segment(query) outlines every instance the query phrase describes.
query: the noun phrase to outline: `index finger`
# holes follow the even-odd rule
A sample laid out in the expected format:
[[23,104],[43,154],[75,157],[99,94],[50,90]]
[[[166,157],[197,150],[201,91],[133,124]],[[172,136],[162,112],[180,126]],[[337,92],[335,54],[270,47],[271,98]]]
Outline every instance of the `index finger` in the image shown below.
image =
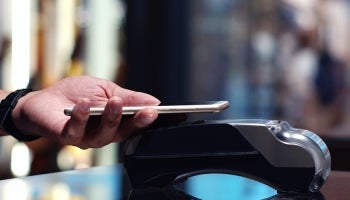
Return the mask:
[[136,113],[135,115],[129,118],[124,120],[120,125],[117,131],[116,140],[117,141],[121,141],[125,139],[131,135],[149,126],[157,119],[158,115],[158,114],[157,110],[150,108],[145,108]]

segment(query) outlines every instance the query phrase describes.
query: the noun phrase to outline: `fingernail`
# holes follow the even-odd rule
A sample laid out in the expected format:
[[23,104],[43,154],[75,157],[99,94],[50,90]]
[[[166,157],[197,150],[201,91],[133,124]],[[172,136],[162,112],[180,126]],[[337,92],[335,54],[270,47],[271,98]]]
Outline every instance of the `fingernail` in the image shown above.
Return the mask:
[[89,112],[89,110],[90,108],[88,103],[86,102],[82,102],[80,105],[79,109],[83,112]]
[[120,114],[122,110],[121,106],[113,104],[112,104],[109,109],[109,111],[115,115],[119,115]]
[[152,123],[153,123],[153,122],[155,119],[155,115],[152,113],[150,113],[146,115],[141,118],[142,122],[144,125],[148,125]]

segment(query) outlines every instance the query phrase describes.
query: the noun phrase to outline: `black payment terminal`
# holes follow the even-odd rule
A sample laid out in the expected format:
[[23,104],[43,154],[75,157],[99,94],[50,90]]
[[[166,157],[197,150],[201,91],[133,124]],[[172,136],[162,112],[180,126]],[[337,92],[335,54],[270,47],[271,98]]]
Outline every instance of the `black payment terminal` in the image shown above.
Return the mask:
[[123,160],[127,175],[132,188],[139,189],[168,187],[186,179],[191,176],[208,173],[222,173],[243,176],[266,184],[281,192],[318,192],[330,173],[331,159],[329,151],[323,140],[314,133],[307,130],[293,128],[288,122],[276,120],[254,119],[245,120],[206,120],[150,129],[126,141],[123,151]]

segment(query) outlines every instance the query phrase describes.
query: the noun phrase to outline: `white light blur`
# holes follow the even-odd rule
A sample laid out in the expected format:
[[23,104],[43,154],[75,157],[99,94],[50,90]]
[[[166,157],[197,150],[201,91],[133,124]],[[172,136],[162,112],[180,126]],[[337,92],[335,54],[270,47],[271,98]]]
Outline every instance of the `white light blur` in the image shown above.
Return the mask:
[[11,161],[10,165],[12,174],[17,177],[25,176],[29,174],[30,170],[31,162],[31,154],[30,150],[26,144],[22,143],[16,143],[13,147],[11,153]]
[[75,161],[74,155],[73,155],[71,151],[69,151],[68,147],[63,147],[59,152],[57,158],[57,164],[60,170],[67,170],[74,169]]
[[11,79],[11,89],[15,89],[27,87],[29,81],[30,71],[30,21],[31,17],[30,12],[30,1],[26,0],[25,1],[21,0],[12,0],[12,56]]
[[50,195],[52,200],[68,200],[72,199],[71,197],[71,193],[70,189],[68,185],[64,183],[55,183],[51,188],[51,190]]
[[3,190],[2,188],[1,199],[4,200],[28,200],[29,195],[29,187],[24,180],[18,179],[11,179],[5,184]]

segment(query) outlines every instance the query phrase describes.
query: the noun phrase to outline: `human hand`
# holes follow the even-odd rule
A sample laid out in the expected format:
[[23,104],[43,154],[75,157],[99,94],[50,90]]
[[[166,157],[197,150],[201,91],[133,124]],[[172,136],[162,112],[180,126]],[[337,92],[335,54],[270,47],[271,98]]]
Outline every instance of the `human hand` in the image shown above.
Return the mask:
[[[146,108],[140,111],[131,118],[122,121],[122,107],[133,105],[158,105],[161,101],[150,95],[125,89],[109,81],[102,79],[86,76],[76,76],[66,78],[47,88],[37,91],[32,92],[21,98],[12,113],[15,124],[24,134],[33,135],[37,135],[53,139],[63,144],[76,146],[84,149],[101,147],[110,143],[122,141],[137,131],[146,127],[153,123],[158,116],[157,110]],[[98,118],[89,116],[89,109],[93,106],[106,106],[103,115]],[[63,110],[68,107],[72,107],[74,106],[71,117],[64,115]]]

